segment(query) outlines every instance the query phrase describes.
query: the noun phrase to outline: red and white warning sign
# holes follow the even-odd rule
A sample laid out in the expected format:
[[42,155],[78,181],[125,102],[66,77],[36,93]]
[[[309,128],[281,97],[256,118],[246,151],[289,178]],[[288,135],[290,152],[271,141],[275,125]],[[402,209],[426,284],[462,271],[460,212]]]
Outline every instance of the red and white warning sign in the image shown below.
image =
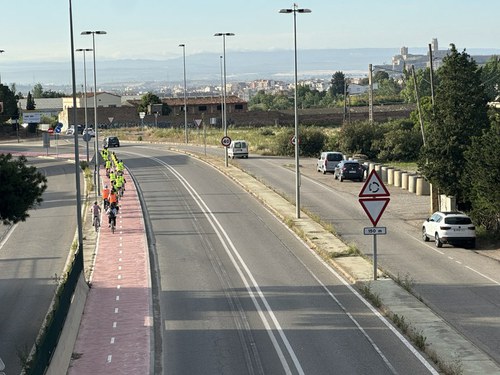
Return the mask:
[[373,226],[376,226],[388,204],[391,198],[386,197],[384,198],[360,198],[359,201],[371,222],[372,222]]
[[359,194],[359,201],[373,225],[376,226],[390,200],[390,194],[379,175],[373,169],[369,175],[364,185]]
[[381,179],[374,169],[373,169],[369,175],[360,193],[359,192],[359,197],[384,197],[391,196],[389,192]]

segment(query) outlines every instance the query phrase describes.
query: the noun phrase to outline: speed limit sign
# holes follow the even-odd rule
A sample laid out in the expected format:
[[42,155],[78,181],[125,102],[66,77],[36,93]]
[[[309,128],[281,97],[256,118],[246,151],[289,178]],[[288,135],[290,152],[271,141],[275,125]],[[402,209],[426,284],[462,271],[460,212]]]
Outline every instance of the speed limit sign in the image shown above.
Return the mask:
[[229,147],[231,143],[231,138],[228,136],[224,136],[221,140],[222,145],[226,147]]

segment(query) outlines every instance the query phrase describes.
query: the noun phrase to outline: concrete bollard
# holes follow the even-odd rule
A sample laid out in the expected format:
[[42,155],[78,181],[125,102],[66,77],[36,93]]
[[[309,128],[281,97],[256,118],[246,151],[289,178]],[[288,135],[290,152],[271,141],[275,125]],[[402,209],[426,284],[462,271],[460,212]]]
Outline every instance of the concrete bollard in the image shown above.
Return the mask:
[[382,165],[377,163],[374,168],[376,173],[377,173],[379,177],[382,177],[382,175],[381,171]]
[[372,162],[368,162],[370,163],[367,165],[369,165],[368,174],[370,174],[373,169],[374,171],[376,163]]
[[382,166],[381,169],[381,174],[380,176],[381,178],[384,183],[388,183],[388,171],[389,167],[385,166]]
[[408,191],[412,193],[415,193],[416,191],[416,187],[417,175],[412,174],[408,176]]
[[390,185],[394,185],[394,168],[391,167],[387,169],[387,184]]
[[409,173],[407,172],[402,172],[401,177],[401,187],[403,190],[407,190],[408,188],[408,179]]
[[421,196],[429,196],[430,194],[430,183],[422,177],[420,175],[417,179],[416,184],[416,195]]
[[401,187],[401,177],[402,171],[395,169],[394,172],[394,179],[393,183],[395,187]]

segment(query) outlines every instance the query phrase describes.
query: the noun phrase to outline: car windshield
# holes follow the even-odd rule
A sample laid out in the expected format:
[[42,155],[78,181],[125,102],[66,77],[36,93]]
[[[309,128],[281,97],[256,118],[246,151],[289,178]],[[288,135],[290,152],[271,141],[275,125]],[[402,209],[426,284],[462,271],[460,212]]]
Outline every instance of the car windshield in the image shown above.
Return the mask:
[[328,154],[327,156],[327,160],[330,161],[341,161],[342,159],[342,155],[340,154]]
[[465,225],[472,224],[472,222],[470,218],[468,217],[454,216],[456,217],[446,217],[445,219],[445,223],[451,225]]

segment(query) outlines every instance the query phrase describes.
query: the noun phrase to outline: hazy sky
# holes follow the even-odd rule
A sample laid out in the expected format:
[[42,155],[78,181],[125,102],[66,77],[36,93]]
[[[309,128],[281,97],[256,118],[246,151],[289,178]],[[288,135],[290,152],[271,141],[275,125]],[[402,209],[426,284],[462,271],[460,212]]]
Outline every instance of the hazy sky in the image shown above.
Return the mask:
[[[186,43],[186,54],[222,51],[222,39],[212,35],[217,32],[231,32],[237,35],[226,39],[226,50],[258,50],[293,49],[293,14],[278,14],[279,8],[292,8],[293,2],[280,0],[72,0],[75,48],[92,48],[92,37],[79,35],[83,30],[105,30],[107,35],[96,35],[96,56],[103,59],[131,58],[164,59],[183,55],[179,43]],[[310,0],[297,3],[300,8],[311,8],[312,14],[297,14],[298,49],[393,47],[397,49],[402,46],[425,48],[434,36],[439,39],[440,48],[445,49],[454,42],[459,50],[474,48],[499,48],[498,18],[500,14],[500,0]],[[5,53],[0,54],[0,70],[3,62],[12,62],[22,60],[53,61],[69,60],[70,56],[69,27],[69,0],[40,0],[10,1],[4,0],[0,7],[1,24],[0,47]]]

